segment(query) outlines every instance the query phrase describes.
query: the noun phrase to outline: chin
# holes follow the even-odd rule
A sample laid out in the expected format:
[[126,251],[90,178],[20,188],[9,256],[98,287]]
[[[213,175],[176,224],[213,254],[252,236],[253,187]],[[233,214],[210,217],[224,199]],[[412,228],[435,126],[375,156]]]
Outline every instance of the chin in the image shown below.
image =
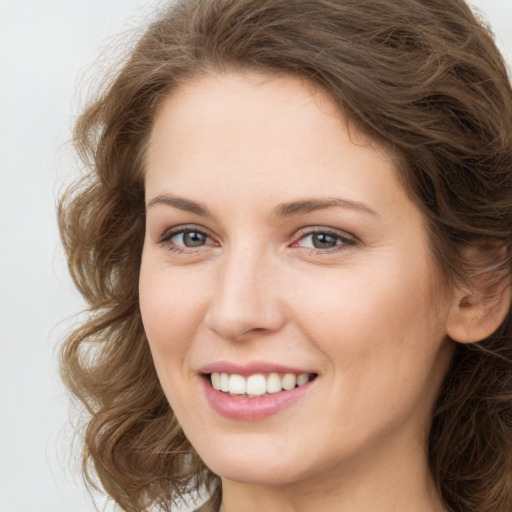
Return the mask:
[[304,479],[297,467],[293,468],[282,461],[274,461],[270,464],[268,460],[263,461],[239,460],[228,459],[230,460],[215,460],[211,465],[207,464],[212,471],[223,479],[252,485],[273,486],[285,485]]
[[[305,480],[317,474],[320,466],[315,460],[310,457],[304,449],[304,442],[298,442],[285,446],[280,442],[271,439],[266,434],[263,439],[256,440],[253,436],[249,436],[244,440],[239,437],[238,439],[226,438],[226,444],[221,441],[216,443],[214,439],[210,438],[208,445],[197,446],[196,450],[209,469],[224,479],[254,485],[285,485]],[[212,451],[212,446],[216,447]]]

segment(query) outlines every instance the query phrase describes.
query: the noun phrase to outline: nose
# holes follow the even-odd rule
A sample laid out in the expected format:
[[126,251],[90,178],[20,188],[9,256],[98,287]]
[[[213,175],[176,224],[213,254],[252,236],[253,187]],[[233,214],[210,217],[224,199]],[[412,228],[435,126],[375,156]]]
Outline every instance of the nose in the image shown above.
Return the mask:
[[213,295],[205,316],[205,326],[224,339],[231,341],[240,341],[256,335],[264,335],[276,332],[281,329],[286,322],[286,312],[283,303],[280,299],[279,294],[277,269],[263,258],[246,254],[233,254],[226,258],[220,265],[214,286]]

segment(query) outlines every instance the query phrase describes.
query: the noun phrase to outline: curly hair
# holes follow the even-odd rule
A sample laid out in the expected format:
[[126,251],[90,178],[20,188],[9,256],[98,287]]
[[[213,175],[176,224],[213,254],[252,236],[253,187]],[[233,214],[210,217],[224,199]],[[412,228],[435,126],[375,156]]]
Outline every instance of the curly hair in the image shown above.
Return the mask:
[[[188,80],[208,73],[242,69],[297,75],[323,87],[361,131],[393,151],[403,188],[426,217],[433,256],[450,284],[476,274],[508,280],[512,264],[512,93],[505,65],[489,31],[462,0],[181,0],[168,5],[145,31],[118,73],[106,81],[102,92],[83,112],[75,126],[74,143],[87,172],[65,192],[59,203],[59,223],[71,275],[88,304],[88,315],[61,347],[61,371],[67,386],[85,407],[83,470],[91,486],[99,483],[125,511],[142,512],[156,505],[167,510],[191,491],[206,488],[219,504],[219,479],[202,462],[183,433],[160,387],[144,332],[138,304],[138,280],[144,233],[144,156],[153,121],[165,96]],[[510,312],[496,333],[476,344],[455,344],[455,354],[434,411],[428,449],[430,468],[447,510],[454,512],[509,512],[512,507],[512,316]],[[481,247],[479,261],[467,262],[463,249],[469,245]]]

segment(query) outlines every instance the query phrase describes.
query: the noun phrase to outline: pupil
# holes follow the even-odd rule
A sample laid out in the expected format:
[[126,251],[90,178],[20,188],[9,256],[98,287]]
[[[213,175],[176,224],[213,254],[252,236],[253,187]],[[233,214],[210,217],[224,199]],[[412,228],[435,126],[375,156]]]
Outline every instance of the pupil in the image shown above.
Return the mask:
[[331,235],[323,233],[318,233],[313,236],[313,243],[314,247],[318,249],[327,248],[331,248],[337,245],[337,238]]
[[183,236],[183,240],[185,245],[188,247],[195,247],[203,245],[205,241],[205,235],[201,233],[192,231],[190,232],[185,232]]

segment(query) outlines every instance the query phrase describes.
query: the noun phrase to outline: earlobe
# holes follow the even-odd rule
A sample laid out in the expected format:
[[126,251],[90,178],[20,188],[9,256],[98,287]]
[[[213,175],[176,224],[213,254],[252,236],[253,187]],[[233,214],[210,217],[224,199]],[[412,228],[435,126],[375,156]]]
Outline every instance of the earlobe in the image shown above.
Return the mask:
[[[510,309],[511,291],[509,280],[505,278],[496,283],[493,290],[489,290],[488,280],[487,285],[470,289],[466,288],[455,290],[447,320],[447,333],[450,338],[459,343],[471,343],[481,341],[491,335],[503,323]],[[478,281],[483,281],[487,276],[483,275],[478,277]]]

